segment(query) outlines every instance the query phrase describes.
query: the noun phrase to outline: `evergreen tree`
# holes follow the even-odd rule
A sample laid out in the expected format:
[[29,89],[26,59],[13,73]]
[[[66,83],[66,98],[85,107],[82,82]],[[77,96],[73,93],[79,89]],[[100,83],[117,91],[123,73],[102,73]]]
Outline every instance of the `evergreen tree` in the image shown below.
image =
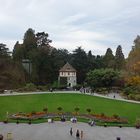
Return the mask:
[[20,45],[18,40],[14,46],[13,53],[12,54],[14,62],[15,61],[21,62],[24,57],[25,50],[22,44],[21,43]]
[[25,56],[23,56],[27,59],[31,58],[30,57],[30,53],[32,50],[37,48],[37,41],[35,35],[35,31],[32,29],[30,28],[25,32],[23,41],[24,53]]
[[104,59],[104,64],[105,68],[114,68],[115,63],[115,59],[111,49],[109,48],[108,48],[105,55],[103,59]]
[[95,69],[105,68],[104,67],[104,57],[99,55],[98,54],[95,58]]
[[87,55],[87,60],[88,58],[87,62],[88,60],[88,71],[95,69],[95,56],[93,55],[92,54],[91,50],[90,50]]
[[71,63],[73,67],[77,70],[77,80],[78,84],[83,84],[83,81],[84,83],[86,76],[87,71],[88,73],[88,61],[86,52],[80,47],[78,47],[78,48],[74,50],[71,58]]
[[0,58],[4,58],[9,56],[9,50],[10,49],[6,48],[6,44],[0,43]]
[[53,41],[49,39],[48,40],[49,34],[44,32],[39,32],[36,34],[37,42],[37,46],[40,47],[46,46],[50,47],[50,43]]
[[125,67],[125,61],[124,54],[123,54],[121,45],[119,45],[116,50],[115,61],[115,69],[121,70],[122,69]]

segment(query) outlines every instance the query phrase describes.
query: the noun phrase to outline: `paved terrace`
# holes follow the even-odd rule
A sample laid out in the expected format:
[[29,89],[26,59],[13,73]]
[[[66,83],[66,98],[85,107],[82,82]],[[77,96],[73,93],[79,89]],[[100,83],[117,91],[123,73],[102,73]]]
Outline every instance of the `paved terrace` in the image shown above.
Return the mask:
[[[4,135],[4,140],[7,140],[7,133],[12,133],[12,136],[13,140],[74,140],[76,139],[75,135],[76,129],[83,130],[84,134],[83,140],[116,140],[116,137],[120,137],[121,139],[122,140],[140,140],[140,131],[139,129],[131,128],[123,127],[125,128],[111,127],[102,127],[96,126],[92,127],[85,123],[78,123],[74,124],[70,122],[53,122],[55,123],[50,123],[34,124],[28,125],[30,124],[15,124],[11,123],[7,124],[0,123],[0,134]],[[70,136],[69,131],[72,126],[73,130],[73,136]]]

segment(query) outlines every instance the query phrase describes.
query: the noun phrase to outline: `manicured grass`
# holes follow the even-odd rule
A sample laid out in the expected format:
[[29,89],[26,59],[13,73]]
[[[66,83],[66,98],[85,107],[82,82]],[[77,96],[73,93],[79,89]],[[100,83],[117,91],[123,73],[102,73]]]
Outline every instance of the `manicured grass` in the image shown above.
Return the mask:
[[50,94],[46,94],[30,95],[10,96],[6,96],[0,97],[0,120],[3,121],[6,117],[6,113],[7,111],[12,114],[14,113],[21,112],[23,112],[42,111],[45,106],[47,106],[49,112],[58,112],[57,109],[59,106],[62,107],[64,112],[74,112],[74,107],[79,107],[80,109],[79,113],[87,113],[85,109],[90,108],[92,109],[92,113],[94,113],[98,114],[103,113],[106,115],[113,116],[111,115],[116,114],[122,117],[124,117],[128,119],[130,124],[134,124],[136,119],[136,118],[140,118],[140,104],[130,103],[114,100],[91,96],[78,94],[58,94],[52,93]]

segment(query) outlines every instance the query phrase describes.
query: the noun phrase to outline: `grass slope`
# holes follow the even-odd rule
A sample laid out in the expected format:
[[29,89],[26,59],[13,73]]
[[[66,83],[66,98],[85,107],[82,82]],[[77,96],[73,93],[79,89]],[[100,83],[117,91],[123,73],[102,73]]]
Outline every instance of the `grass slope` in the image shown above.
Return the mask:
[[57,107],[61,106],[62,107],[64,112],[74,112],[74,107],[79,107],[81,113],[87,113],[85,109],[90,108],[92,109],[92,113],[103,113],[110,116],[114,114],[116,114],[120,116],[128,118],[128,119],[131,124],[135,122],[136,118],[140,118],[140,104],[129,103],[121,101],[114,100],[91,96],[86,95],[74,94],[57,94],[51,93],[53,94],[46,94],[30,95],[10,96],[8,96],[0,97],[0,120],[4,120],[6,116],[6,112],[8,111],[10,113],[25,112],[38,111],[42,111],[45,106],[47,106],[49,112],[55,112],[57,111]]

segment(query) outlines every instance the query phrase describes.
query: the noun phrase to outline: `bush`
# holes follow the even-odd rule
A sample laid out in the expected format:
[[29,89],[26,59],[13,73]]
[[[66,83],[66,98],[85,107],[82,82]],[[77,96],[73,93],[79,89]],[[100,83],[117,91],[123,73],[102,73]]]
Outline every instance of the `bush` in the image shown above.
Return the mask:
[[49,89],[47,85],[45,86],[40,85],[36,87],[38,88],[37,89],[41,91],[47,91]]
[[54,89],[58,89],[59,87],[58,81],[55,81],[52,85],[51,87]]
[[102,87],[103,88],[97,88],[95,91],[100,94],[108,94],[109,90],[110,89],[106,88]]
[[135,125],[135,126],[138,130],[140,127],[140,119],[137,119]]
[[128,96],[128,95],[133,93],[134,90],[133,87],[126,87],[123,89],[123,93]]
[[36,86],[32,83],[27,83],[25,87],[25,89],[30,90],[36,90]]
[[128,97],[129,100],[135,100],[135,95],[133,94],[129,94]]
[[138,95],[135,95],[135,100],[140,101],[140,94],[136,94]]
[[27,83],[25,86],[25,87],[20,88],[14,91],[20,92],[29,91],[36,91],[37,90],[36,86],[32,83]]
[[119,119],[119,115],[115,114],[112,116],[116,119]]
[[35,115],[36,113],[36,111],[32,111],[31,114],[31,115]]
[[103,113],[101,113],[101,117],[105,117],[105,114]]

